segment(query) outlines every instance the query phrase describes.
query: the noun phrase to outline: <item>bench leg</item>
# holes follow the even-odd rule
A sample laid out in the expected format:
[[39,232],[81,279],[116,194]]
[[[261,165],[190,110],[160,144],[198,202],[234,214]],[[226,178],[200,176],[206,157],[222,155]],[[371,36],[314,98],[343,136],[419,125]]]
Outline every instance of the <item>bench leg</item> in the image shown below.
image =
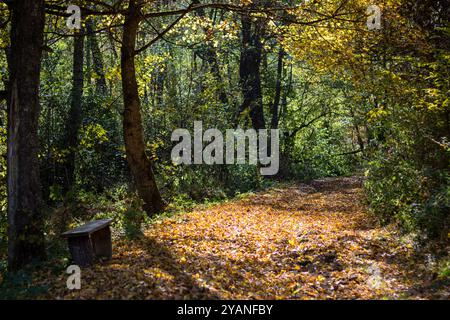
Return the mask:
[[74,237],[68,238],[69,249],[74,263],[80,266],[87,266],[93,264],[94,253],[91,241],[89,236],[83,236],[81,237]]
[[95,232],[91,235],[91,239],[94,251],[96,257],[100,257],[105,259],[110,260],[112,256],[112,250],[111,233],[110,228],[108,225],[107,227],[102,229]]

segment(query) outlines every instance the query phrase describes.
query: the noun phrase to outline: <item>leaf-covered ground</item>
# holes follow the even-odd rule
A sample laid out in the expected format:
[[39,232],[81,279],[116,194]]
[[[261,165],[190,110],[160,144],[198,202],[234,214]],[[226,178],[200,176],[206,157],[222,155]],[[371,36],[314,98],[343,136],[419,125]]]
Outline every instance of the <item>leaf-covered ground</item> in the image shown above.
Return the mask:
[[402,239],[389,228],[380,228],[371,220],[361,204],[361,180],[357,178],[330,178],[315,181],[308,185],[293,185],[280,189],[274,189],[236,201],[166,219],[152,225],[141,240],[133,241],[122,240],[114,243],[114,255],[112,261],[82,270],[82,290],[70,291],[66,289],[66,273],[55,278],[49,270],[43,282],[51,286],[46,298],[122,299],[320,299],[428,298],[432,297],[449,298],[449,288],[444,286],[434,287],[426,272],[428,265],[424,257],[418,255],[410,243]]

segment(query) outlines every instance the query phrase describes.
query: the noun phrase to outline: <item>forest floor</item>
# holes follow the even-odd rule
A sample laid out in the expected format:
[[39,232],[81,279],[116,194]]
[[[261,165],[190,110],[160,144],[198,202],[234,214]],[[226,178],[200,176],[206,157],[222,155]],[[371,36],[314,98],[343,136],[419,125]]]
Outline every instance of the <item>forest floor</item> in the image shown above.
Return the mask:
[[393,228],[381,228],[370,218],[362,204],[361,178],[328,178],[314,181],[309,184],[294,184],[261,192],[247,197],[165,219],[151,225],[140,239],[135,241],[119,240],[113,243],[114,256],[111,261],[82,270],[82,289],[73,291],[66,290],[67,273],[56,276],[44,271],[40,274],[41,283],[51,287],[43,298],[74,299],[330,299],[359,299],[450,298],[448,283],[442,284],[428,271],[431,263],[428,255],[417,253],[411,241],[396,234]]

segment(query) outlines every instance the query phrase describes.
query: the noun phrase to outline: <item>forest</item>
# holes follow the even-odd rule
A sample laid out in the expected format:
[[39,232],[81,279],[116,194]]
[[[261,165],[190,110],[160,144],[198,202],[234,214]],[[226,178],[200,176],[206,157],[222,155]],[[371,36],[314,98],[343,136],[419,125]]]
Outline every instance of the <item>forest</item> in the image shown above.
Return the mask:
[[[0,299],[450,299],[450,0],[6,0],[0,0]],[[80,268],[82,282],[71,288],[68,278],[75,254],[62,234],[88,223],[109,218],[113,256]]]

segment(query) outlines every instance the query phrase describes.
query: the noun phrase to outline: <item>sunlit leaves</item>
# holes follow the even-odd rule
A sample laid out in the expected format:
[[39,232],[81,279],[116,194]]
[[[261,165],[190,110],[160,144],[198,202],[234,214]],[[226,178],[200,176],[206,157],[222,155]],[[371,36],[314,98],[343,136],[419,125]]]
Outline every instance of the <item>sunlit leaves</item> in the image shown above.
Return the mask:
[[[83,282],[81,291],[69,292],[65,287],[64,275],[41,279],[52,287],[47,296],[54,298],[102,299],[107,298],[172,299],[212,298],[233,299],[284,299],[377,298],[386,297],[397,298],[410,287],[417,276],[416,269],[405,268],[407,261],[418,264],[409,258],[412,248],[409,243],[401,243],[396,235],[385,229],[377,228],[359,203],[360,193],[358,178],[321,179],[310,185],[292,185],[262,193],[237,201],[160,220],[149,227],[142,238],[133,242],[119,240],[114,243],[114,256],[112,262],[83,269]],[[373,286],[374,278],[377,286]]]

